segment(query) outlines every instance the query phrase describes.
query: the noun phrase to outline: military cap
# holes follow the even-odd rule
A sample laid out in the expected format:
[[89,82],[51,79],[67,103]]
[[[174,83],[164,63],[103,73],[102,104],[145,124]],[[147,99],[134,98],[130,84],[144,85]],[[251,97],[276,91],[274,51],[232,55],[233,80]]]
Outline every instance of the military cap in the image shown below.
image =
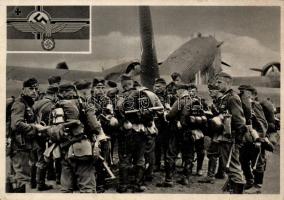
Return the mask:
[[181,74],[180,74],[176,72],[172,73],[171,76],[172,80],[175,80],[179,77],[181,77]]
[[75,90],[76,88],[74,84],[70,83],[63,83],[65,84],[61,84],[59,87],[59,91],[61,92],[62,91]]
[[93,80],[93,87],[95,87],[99,85],[101,85],[105,86],[105,80],[103,79],[100,80],[96,78],[94,79]]
[[120,78],[121,81],[128,80],[133,80],[131,76],[127,74],[122,74]]
[[219,72],[221,73],[217,74],[217,77],[221,77],[225,78],[232,79],[232,76],[225,72]]
[[86,80],[81,80],[74,82],[74,84],[78,90],[82,90],[85,89],[90,88],[91,84],[91,82]]
[[157,78],[156,80],[155,78],[155,84],[159,84],[158,83],[162,84],[166,84],[166,83],[165,79],[161,78]]
[[175,85],[176,89],[176,90],[183,89],[188,90],[189,89],[189,85],[187,84],[177,84]]
[[241,91],[242,90],[246,90],[251,91],[251,92],[256,94],[257,92],[257,90],[253,87],[250,85],[240,85],[238,89]]
[[211,90],[219,90],[219,88],[216,84],[212,83],[208,83],[208,89]]
[[61,77],[59,76],[50,76],[48,79],[48,83],[51,85],[56,83],[60,84],[61,81]]
[[48,86],[48,87],[46,91],[47,94],[54,94],[58,92],[59,90],[60,89],[56,86]]
[[38,83],[37,79],[33,78],[30,78],[26,80],[23,82],[23,87],[38,87],[39,84]]
[[112,88],[116,88],[117,87],[117,83],[112,81],[108,81],[107,84],[108,86]]

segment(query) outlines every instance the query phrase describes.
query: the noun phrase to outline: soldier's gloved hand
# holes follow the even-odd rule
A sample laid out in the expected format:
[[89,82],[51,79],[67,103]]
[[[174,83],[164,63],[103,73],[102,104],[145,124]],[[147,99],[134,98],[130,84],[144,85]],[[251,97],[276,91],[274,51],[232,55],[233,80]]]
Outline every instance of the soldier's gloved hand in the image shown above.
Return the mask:
[[47,134],[51,137],[51,140],[56,141],[62,140],[61,139],[63,135],[64,137],[64,126],[61,124],[57,125],[55,125],[50,128],[47,130]]

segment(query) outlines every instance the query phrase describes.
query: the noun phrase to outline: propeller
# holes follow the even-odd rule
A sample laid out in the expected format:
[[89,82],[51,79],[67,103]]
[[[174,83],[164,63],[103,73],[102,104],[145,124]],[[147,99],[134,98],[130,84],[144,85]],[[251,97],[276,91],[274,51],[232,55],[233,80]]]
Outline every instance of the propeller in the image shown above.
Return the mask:
[[232,66],[223,61],[221,61],[221,65],[222,64],[228,67],[232,67]]

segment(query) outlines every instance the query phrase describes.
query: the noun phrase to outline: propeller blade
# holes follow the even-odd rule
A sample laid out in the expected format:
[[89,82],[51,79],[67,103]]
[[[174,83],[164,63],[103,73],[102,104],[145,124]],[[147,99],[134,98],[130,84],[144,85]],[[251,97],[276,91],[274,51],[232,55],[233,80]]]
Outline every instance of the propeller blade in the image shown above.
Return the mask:
[[221,65],[222,64],[228,67],[232,67],[232,66],[223,61],[221,61]]
[[259,72],[263,72],[263,70],[258,68],[250,68],[250,70]]
[[224,41],[222,41],[217,44],[217,48],[218,48],[223,45]]

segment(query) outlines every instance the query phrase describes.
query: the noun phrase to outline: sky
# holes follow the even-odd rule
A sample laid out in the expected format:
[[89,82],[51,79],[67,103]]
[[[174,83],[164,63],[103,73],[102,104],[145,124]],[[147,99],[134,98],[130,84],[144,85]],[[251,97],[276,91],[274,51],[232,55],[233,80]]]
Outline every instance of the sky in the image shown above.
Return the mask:
[[[248,68],[253,67],[260,68],[267,63],[273,61],[280,61],[280,7],[251,7],[198,6],[169,7],[163,6],[153,6],[151,10],[156,49],[159,62],[165,60],[172,52],[199,32],[203,35],[214,35],[218,41],[224,41],[222,48],[222,60],[233,66],[232,68],[226,70],[234,75],[257,75],[257,72],[251,72]],[[115,6],[101,6],[92,8],[92,53],[84,55],[72,54],[7,54],[7,65],[20,66],[54,68],[58,62],[66,61],[71,69],[75,69],[99,71],[103,68],[108,68],[125,61],[136,59],[140,59],[141,52],[139,31],[138,8],[131,6],[127,7]],[[65,45],[72,45],[72,42],[67,41]]]

